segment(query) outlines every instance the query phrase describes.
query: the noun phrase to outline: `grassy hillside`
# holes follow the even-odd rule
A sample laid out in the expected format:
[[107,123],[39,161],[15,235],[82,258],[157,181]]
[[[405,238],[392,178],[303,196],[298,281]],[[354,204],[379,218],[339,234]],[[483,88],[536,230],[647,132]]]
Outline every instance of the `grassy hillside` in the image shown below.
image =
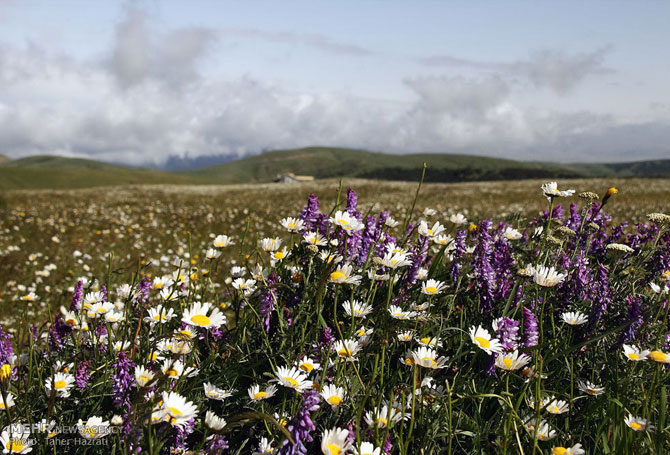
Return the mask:
[[150,184],[170,183],[177,184],[189,184],[206,183],[206,179],[202,179],[147,169],[134,169],[107,163],[83,159],[76,159],[53,156],[34,156],[5,162],[0,165],[0,189],[63,189],[115,185]]
[[184,173],[191,176],[204,177],[223,183],[264,182],[270,181],[279,173],[292,172],[296,174],[312,175],[318,178],[328,178],[341,176],[393,180],[418,180],[423,164],[427,163],[426,181],[456,181],[503,180],[525,178],[545,178],[588,177],[591,173],[576,166],[548,163],[537,163],[464,155],[428,154],[394,155],[357,150],[319,147],[310,147],[301,149],[274,151],[215,166],[211,166]]

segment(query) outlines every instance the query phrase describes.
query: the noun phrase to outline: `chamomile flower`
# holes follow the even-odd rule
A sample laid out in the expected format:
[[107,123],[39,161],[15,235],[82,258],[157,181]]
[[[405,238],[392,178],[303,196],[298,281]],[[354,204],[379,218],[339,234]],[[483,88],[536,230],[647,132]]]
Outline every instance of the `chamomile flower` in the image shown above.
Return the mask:
[[29,429],[29,425],[15,424],[16,425],[5,427],[0,434],[0,444],[2,445],[3,453],[8,454],[24,454],[32,451],[32,441]]
[[324,400],[330,404],[332,408],[337,408],[344,401],[345,393],[344,389],[341,387],[337,387],[332,384],[328,384],[322,388],[320,393]]
[[335,427],[329,430],[325,430],[322,434],[321,449],[323,455],[345,455],[351,448],[351,444],[349,441],[349,430]]
[[304,227],[304,221],[298,218],[287,217],[280,220],[280,225],[286,229],[289,232],[293,233],[301,231]]
[[413,311],[404,311],[401,307],[394,305],[390,305],[388,310],[392,318],[400,320],[408,320],[412,319],[417,316],[417,313]]
[[264,251],[268,252],[272,252],[276,251],[280,248],[282,243],[282,239],[278,237],[273,238],[266,238],[262,239],[259,243],[259,247]]
[[348,361],[355,361],[356,357],[362,346],[358,340],[352,339],[346,339],[344,340],[339,340],[334,344],[334,348],[339,358]]
[[542,185],[541,189],[544,195],[550,200],[555,197],[568,197],[572,196],[575,192],[575,190],[566,190],[562,191],[558,190],[557,182],[549,182]]
[[606,389],[597,385],[589,381],[585,381],[579,380],[578,383],[578,388],[583,392],[593,396],[597,396],[603,394]]
[[362,442],[358,448],[354,448],[354,455],[381,455],[381,448],[375,447],[373,443],[369,442]]
[[[566,400],[558,400],[552,397],[546,404],[545,408],[548,413],[553,414],[562,414],[569,411],[569,406]],[[542,404],[544,407],[546,398]]]
[[366,412],[365,419],[366,423],[371,427],[384,428],[391,426],[403,419],[403,414],[396,409],[385,404],[380,408],[375,408],[371,411]]
[[551,455],[582,455],[586,453],[582,448],[581,444],[577,443],[571,447],[556,446],[552,448]]
[[73,387],[74,381],[74,377],[72,374],[64,373],[55,373],[54,377],[49,377],[45,380],[45,384],[46,394],[49,395],[52,393],[52,386],[55,393],[56,397],[63,398],[69,397],[70,393],[70,389]]
[[537,429],[537,439],[541,441],[547,441],[555,438],[557,434],[555,430],[551,429],[549,425],[545,420],[541,420],[538,426],[535,416],[531,416],[524,420],[524,426],[529,433],[531,437],[535,434]]
[[442,233],[446,229],[439,222],[435,222],[432,227],[428,225],[425,221],[422,220],[419,225],[418,229],[418,233],[422,236],[427,237],[432,239],[434,237]]
[[191,402],[186,400],[186,398],[175,392],[162,392],[162,406],[160,411],[163,415],[163,419],[171,425],[174,426],[181,426],[187,424],[189,420],[194,419],[197,415],[197,407]]
[[270,257],[275,261],[281,261],[286,258],[290,255],[290,253],[286,247],[285,247],[281,249],[270,253]]
[[227,247],[235,244],[229,236],[225,235],[217,235],[213,242],[214,247],[219,248],[225,248]]
[[516,349],[512,352],[502,352],[498,354],[495,360],[495,366],[503,370],[510,371],[515,371],[525,366],[529,363],[531,359],[528,355],[524,354],[520,354]]
[[232,392],[219,388],[208,382],[203,384],[204,392],[207,398],[214,400],[221,401],[227,398],[232,396]]
[[324,262],[329,263],[337,264],[341,262],[344,258],[340,255],[334,254],[330,252],[326,251],[322,251],[319,255],[319,256]]
[[402,253],[392,253],[390,252],[385,254],[383,258],[375,258],[375,263],[386,267],[391,269],[395,269],[408,266],[412,264],[407,255]]
[[184,365],[182,361],[177,359],[178,360],[169,359],[169,358],[164,361],[162,365],[161,370],[167,377],[178,379],[184,372]]
[[449,220],[453,223],[458,225],[467,223],[468,221],[466,217],[461,213],[457,213],[450,216]]
[[498,339],[492,338],[490,334],[487,330],[480,326],[476,327],[472,326],[469,331],[472,342],[477,346],[488,354],[499,353],[504,349]]
[[446,287],[445,283],[443,282],[432,279],[429,279],[422,283],[422,289],[421,291],[423,294],[431,296],[440,294]]
[[559,273],[553,266],[549,268],[540,265],[535,268],[534,279],[535,283],[543,287],[553,287],[563,282],[567,275],[568,274],[563,273]]
[[561,315],[562,320],[567,324],[575,326],[584,324],[588,321],[588,317],[584,313],[578,312],[566,312]]
[[647,350],[642,350],[635,346],[624,344],[623,347],[624,354],[629,360],[633,361],[637,361],[646,360],[651,352]]
[[210,429],[216,431],[223,429],[226,425],[225,419],[221,418],[211,411],[207,410],[205,418],[205,425]]
[[293,389],[297,392],[300,393],[312,388],[312,383],[304,372],[295,367],[291,368],[285,366],[283,367],[278,367],[275,381],[285,387]]
[[413,340],[415,335],[413,331],[410,330],[408,331],[397,332],[397,339],[401,342],[409,342]]
[[630,413],[625,419],[625,424],[635,431],[646,431],[653,432],[655,428],[654,425],[649,424],[647,420],[639,417],[635,417]]
[[346,284],[359,285],[361,280],[361,275],[353,275],[353,267],[349,264],[344,264],[337,267],[330,275],[328,281],[335,284]]
[[317,231],[311,231],[303,235],[303,242],[309,245],[320,246],[325,246],[327,243],[327,239]]
[[135,369],[135,382],[138,387],[144,387],[151,383],[154,378],[154,373],[150,370],[142,366],[137,366]]
[[362,223],[345,211],[337,211],[333,217],[329,218],[330,223],[340,227],[348,234],[352,234],[353,233],[361,230],[366,226]]
[[194,326],[205,328],[219,327],[227,323],[227,318],[220,312],[218,308],[212,307],[207,303],[194,302],[189,308],[184,310],[182,322]]
[[298,365],[298,367],[303,371],[310,373],[313,371],[319,370],[321,365],[310,358],[312,357],[304,356],[299,360]]
[[206,250],[205,255],[206,259],[211,260],[217,259],[217,258],[221,256],[221,252],[212,248],[210,248]]
[[262,437],[259,443],[258,450],[253,452],[252,455],[273,455],[275,452],[275,448],[273,447],[268,439],[264,437]]
[[256,289],[256,280],[252,279],[237,278],[232,282],[231,286],[241,292],[245,295],[249,295],[253,293]]
[[6,395],[6,399],[2,397],[1,393],[0,396],[0,410],[3,410],[11,408],[15,405],[14,397],[12,393],[7,392]]
[[437,352],[434,350],[424,346],[421,346],[418,350],[412,351],[411,355],[415,365],[431,369],[441,369],[446,367],[447,357],[438,357]]
[[85,423],[80,419],[78,420],[77,427],[80,435],[85,439],[94,440],[100,439],[106,436],[110,433],[109,429],[110,425],[108,421],[104,421],[100,416],[90,416]]
[[365,319],[367,315],[371,313],[373,309],[372,305],[368,305],[357,300],[347,300],[342,303],[342,306],[347,316],[356,318],[360,318]]
[[262,401],[270,398],[276,394],[277,390],[276,386],[272,385],[268,385],[263,391],[258,384],[251,386],[248,390],[248,395],[252,401]]
[[502,235],[502,237],[508,240],[517,240],[522,238],[522,234],[518,230],[508,226],[505,230]]

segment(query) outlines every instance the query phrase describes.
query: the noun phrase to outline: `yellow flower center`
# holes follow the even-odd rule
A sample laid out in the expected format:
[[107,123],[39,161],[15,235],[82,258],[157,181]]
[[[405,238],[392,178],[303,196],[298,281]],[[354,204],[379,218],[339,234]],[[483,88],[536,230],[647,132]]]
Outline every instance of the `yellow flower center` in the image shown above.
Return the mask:
[[348,223],[348,221],[344,219],[339,219],[337,220],[338,224],[345,225],[345,227]]
[[504,358],[503,361],[504,364],[507,369],[509,369],[512,367],[513,363],[513,359],[508,358]]
[[8,445],[7,448],[8,449],[10,453],[15,452],[20,452],[24,449],[25,445],[23,440],[16,438],[10,440]]
[[554,447],[552,450],[552,455],[564,455],[567,453],[567,449],[563,447],[557,446],[559,447]]
[[285,255],[282,251],[276,251],[278,252],[274,253],[274,258],[277,259],[282,259],[286,256]]
[[638,360],[640,359],[640,356],[636,353],[632,352],[628,354],[629,359]]
[[334,271],[336,272],[331,273],[330,278],[332,280],[339,280],[347,278],[345,277],[347,276],[343,273],[339,271]]
[[313,364],[307,363],[302,363],[300,366],[300,367],[303,371],[310,372],[312,371],[314,367]]
[[634,421],[630,423],[630,427],[634,429],[635,430],[641,430],[643,427],[643,425],[637,422]]
[[65,320],[66,324],[67,324],[71,326],[77,325],[77,321],[74,319],[72,318]]
[[436,360],[435,362],[434,358],[426,356],[421,359],[423,363],[430,362],[431,365],[435,365],[436,364]]
[[169,413],[171,417],[184,415],[183,414],[179,409],[172,407],[168,407]]
[[431,339],[426,337],[420,339],[421,343],[425,344],[429,344],[431,343]]
[[332,396],[327,399],[328,403],[334,406],[337,406],[341,404],[342,400],[339,396],[333,395],[335,396]]
[[557,406],[553,405],[550,405],[547,409],[547,411],[553,414],[556,414],[560,412],[560,410]]
[[294,378],[286,376],[286,377],[283,378],[293,387],[295,387],[299,384],[298,383]]
[[7,378],[11,375],[11,366],[8,364],[3,364],[0,368],[0,380],[3,380]]
[[433,294],[437,292],[437,288],[433,286],[427,286],[425,289],[426,293]]
[[0,409],[6,409],[5,403],[4,402],[0,402]]
[[338,355],[342,357],[348,357],[352,355],[352,351],[351,350],[347,348],[343,348],[338,351]]
[[197,325],[200,326],[206,326],[210,324],[210,318],[205,315],[195,315],[191,317],[191,321]]
[[179,372],[175,369],[169,369],[165,371],[165,374],[170,377],[174,377],[179,375]]
[[331,455],[339,455],[341,450],[340,447],[334,444],[327,444],[326,447],[329,451]]
[[66,381],[61,380],[54,382],[54,387],[57,389],[61,389],[66,387]]
[[490,341],[487,339],[483,337],[475,337],[475,340],[481,347],[485,348],[489,348],[490,346]]
[[149,381],[149,377],[144,375],[141,375],[139,378],[139,382],[143,384],[144,384]]
[[93,436],[97,434],[97,428],[93,426],[89,427],[86,427],[82,429],[82,433],[86,434],[90,436]]
[[657,362],[664,362],[668,355],[660,351],[652,351],[648,356],[648,357]]
[[377,418],[377,423],[379,427],[386,426],[388,422],[385,418],[381,417]]
[[262,391],[258,392],[254,395],[254,400],[259,400],[265,398],[266,394],[266,392]]

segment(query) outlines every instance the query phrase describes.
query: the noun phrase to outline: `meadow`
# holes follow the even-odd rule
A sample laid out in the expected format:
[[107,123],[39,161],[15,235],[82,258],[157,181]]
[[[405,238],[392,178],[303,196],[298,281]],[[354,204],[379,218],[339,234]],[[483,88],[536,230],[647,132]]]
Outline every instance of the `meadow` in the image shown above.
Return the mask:
[[71,190],[6,190],[0,214],[0,430],[0,443],[6,453],[96,453],[365,454],[550,453],[554,455],[589,453],[667,453],[670,449],[667,398],[670,335],[667,284],[670,278],[670,208],[670,179],[563,179],[556,190],[540,180],[441,184],[393,182],[352,179],[290,184],[112,186]]

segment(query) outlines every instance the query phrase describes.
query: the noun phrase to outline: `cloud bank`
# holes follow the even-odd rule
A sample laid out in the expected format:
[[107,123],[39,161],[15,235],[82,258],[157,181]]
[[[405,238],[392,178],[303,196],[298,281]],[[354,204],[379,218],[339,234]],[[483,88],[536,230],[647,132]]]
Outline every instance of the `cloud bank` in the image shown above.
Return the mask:
[[[526,59],[510,62],[485,63],[440,55],[419,60],[421,65],[445,70],[443,75],[408,76],[402,83],[414,95],[411,102],[393,102],[332,93],[298,92],[248,76],[226,77],[202,71],[201,65],[229,37],[267,40],[306,46],[325,52],[366,58],[376,54],[373,50],[315,35],[247,29],[218,30],[199,27],[185,27],[162,32],[152,28],[149,16],[133,9],[117,27],[112,44],[99,59],[77,60],[41,46],[0,46],[0,152],[15,157],[37,154],[57,154],[133,164],[161,166],[174,157],[244,156],[270,149],[318,145],[356,147],[393,153],[468,153],[514,158],[559,161],[612,161],[669,157],[670,127],[662,122],[622,124],[611,116],[589,112],[560,112],[524,104],[518,100],[519,84],[534,90],[546,89],[564,96],[586,79],[613,71],[605,66],[608,47],[582,54],[569,54],[556,50],[535,51]],[[449,71],[456,66],[477,70],[468,76]]]

